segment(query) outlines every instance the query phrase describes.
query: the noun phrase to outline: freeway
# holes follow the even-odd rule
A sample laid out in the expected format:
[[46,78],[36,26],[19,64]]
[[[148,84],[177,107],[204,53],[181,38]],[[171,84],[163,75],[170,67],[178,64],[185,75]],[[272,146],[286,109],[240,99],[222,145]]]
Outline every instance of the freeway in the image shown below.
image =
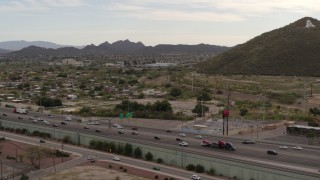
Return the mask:
[[[138,135],[133,135],[132,127],[126,126],[122,129],[118,129],[114,127],[109,128],[109,121],[101,121],[101,125],[97,126],[83,124],[75,121],[67,122],[67,125],[61,125],[60,122],[64,120],[64,116],[54,116],[53,118],[49,118],[47,114],[44,114],[35,112],[31,112],[27,115],[24,115],[12,113],[12,109],[1,109],[1,115],[5,114],[8,116],[1,116],[2,119],[32,124],[33,123],[31,119],[40,118],[46,120],[52,124],[56,124],[60,126],[56,128],[104,136],[111,138],[140,143],[156,146],[161,146],[173,149],[186,151],[187,152],[192,152],[220,158],[231,158],[240,162],[245,161],[249,163],[258,163],[262,165],[277,168],[286,168],[291,170],[319,175],[318,171],[320,166],[319,149],[306,147],[302,150],[294,150],[291,148],[285,149],[279,149],[279,145],[286,145],[292,147],[291,144],[281,143],[276,142],[272,143],[257,142],[256,144],[241,144],[242,140],[240,139],[217,136],[204,135],[203,138],[212,142],[214,141],[223,140],[234,143],[232,144],[236,146],[236,151],[230,151],[217,149],[213,148],[203,147],[200,144],[201,140],[194,138],[194,134],[189,134],[185,137],[180,137],[177,135],[181,132],[172,131],[171,133],[166,132],[166,129],[156,129],[137,127]],[[188,143],[188,147],[183,148],[178,146],[179,141],[175,141],[177,137]],[[276,150],[279,154],[277,156],[269,155],[265,152],[270,149]],[[51,125],[47,125],[39,121],[36,125],[43,126],[48,126],[52,127]],[[153,136],[158,136],[162,140],[155,140]],[[125,134],[119,134],[118,130],[120,130]],[[95,132],[98,128],[101,132]],[[85,126],[90,129],[84,129]]]
[[[160,171],[156,171],[158,172],[170,176],[181,179],[190,179],[191,175],[196,174],[182,169],[167,166],[152,162],[148,162],[143,160],[117,155],[120,159],[119,163],[129,165],[143,169],[153,171],[155,171],[151,168],[156,166],[160,168]],[[87,156],[94,156],[99,161],[112,161],[114,154],[94,150],[81,147],[64,144],[64,150],[72,153],[75,152],[80,156],[79,159],[71,160],[72,162],[68,162],[61,164],[56,167],[58,171],[67,169],[71,167],[79,164],[85,161]],[[27,142],[30,144],[39,144],[39,138],[28,137],[20,135],[3,132],[2,135],[4,135],[6,138],[15,140],[26,143]],[[42,169],[36,172],[32,172],[29,176],[33,179],[39,178],[47,175],[51,173],[51,169],[50,168],[46,169]],[[61,143],[46,141],[46,143],[42,143],[41,146],[45,146],[49,148],[60,149],[61,147]],[[221,178],[217,178],[201,174],[201,179],[206,180],[218,180]]]

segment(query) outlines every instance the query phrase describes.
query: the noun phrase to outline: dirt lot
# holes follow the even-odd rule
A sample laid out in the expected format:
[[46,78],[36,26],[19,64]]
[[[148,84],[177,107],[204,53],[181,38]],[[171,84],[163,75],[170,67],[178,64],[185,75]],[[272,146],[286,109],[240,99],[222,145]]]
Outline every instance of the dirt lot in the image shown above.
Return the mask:
[[[8,176],[12,174],[13,172],[18,173],[24,171],[34,170],[35,169],[31,164],[31,162],[29,158],[27,158],[27,149],[31,147],[32,145],[19,142],[10,140],[0,141],[1,155],[1,159],[3,162],[4,167],[2,170],[3,176]],[[40,168],[43,169],[59,164],[63,161],[62,160],[61,158],[54,157],[56,158],[50,157],[44,157],[39,160],[35,160],[35,164],[38,165],[40,164]],[[70,160],[76,156],[72,156],[70,157],[64,157],[64,162]],[[8,157],[12,157],[9,160]]]
[[65,170],[56,174],[51,175],[47,177],[42,178],[42,180],[117,180],[115,179],[122,180],[147,180],[147,178],[144,178],[120,172],[114,170],[101,167],[97,166],[79,166],[66,170]]

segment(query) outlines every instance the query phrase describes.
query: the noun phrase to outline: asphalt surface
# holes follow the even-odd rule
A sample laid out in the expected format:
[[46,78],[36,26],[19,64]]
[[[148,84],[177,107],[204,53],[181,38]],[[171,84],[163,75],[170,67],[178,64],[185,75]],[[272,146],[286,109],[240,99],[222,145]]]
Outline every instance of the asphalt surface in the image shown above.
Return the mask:
[[[138,130],[132,130],[132,126],[123,126],[125,129],[118,129],[114,127],[109,127],[109,120],[101,120],[99,125],[89,125],[77,122],[75,117],[71,122],[66,122],[68,125],[63,125],[59,124],[64,120],[64,116],[54,116],[53,118],[49,118],[47,114],[43,114],[35,112],[30,112],[26,115],[14,114],[11,109],[1,109],[1,114],[0,115],[2,119],[10,120],[20,122],[42,126],[52,127],[53,124],[57,124],[60,127],[54,127],[56,128],[92,134],[98,135],[121,140],[146,144],[160,147],[164,147],[181,151],[190,152],[225,159],[254,164],[258,163],[262,166],[274,167],[276,169],[281,168],[303,173],[312,173],[320,177],[319,171],[320,163],[319,148],[301,145],[304,150],[295,150],[291,147],[296,144],[273,141],[266,142],[262,141],[257,141],[256,144],[242,144],[243,139],[232,138],[228,137],[214,136],[203,135],[203,139],[195,139],[195,134],[186,133],[187,137],[180,137],[177,135],[181,132],[172,131],[171,133],[166,132],[166,129],[156,129],[136,127]],[[220,140],[230,142],[236,147],[236,151],[230,151],[206,147],[201,147],[200,142],[204,139],[213,142]],[[40,118],[46,120],[51,123],[50,125],[47,125],[42,122],[34,123],[29,118],[35,119]],[[178,137],[188,143],[188,147],[179,147],[179,142],[175,140]],[[270,149],[278,151],[278,155],[269,155],[265,152]],[[279,145],[287,145],[289,149],[279,149]],[[162,140],[155,140],[153,136],[158,136]],[[132,135],[133,131],[138,132],[138,135]],[[123,131],[125,134],[118,134],[118,131]],[[88,127],[90,129],[84,129],[84,126]],[[101,132],[95,132],[98,128]],[[3,116],[4,112],[8,116]]]

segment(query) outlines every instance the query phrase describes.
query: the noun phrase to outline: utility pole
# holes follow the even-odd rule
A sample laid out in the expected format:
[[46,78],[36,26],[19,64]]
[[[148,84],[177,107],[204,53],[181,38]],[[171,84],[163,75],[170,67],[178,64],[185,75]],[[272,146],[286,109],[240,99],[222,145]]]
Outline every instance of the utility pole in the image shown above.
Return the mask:
[[193,91],[193,84],[194,76],[192,72],[192,74],[192,93]]
[[202,120],[204,120],[203,109],[203,97],[201,102],[202,110]]
[[62,155],[62,164],[64,161],[63,157],[64,155],[63,150],[64,146],[61,142]]

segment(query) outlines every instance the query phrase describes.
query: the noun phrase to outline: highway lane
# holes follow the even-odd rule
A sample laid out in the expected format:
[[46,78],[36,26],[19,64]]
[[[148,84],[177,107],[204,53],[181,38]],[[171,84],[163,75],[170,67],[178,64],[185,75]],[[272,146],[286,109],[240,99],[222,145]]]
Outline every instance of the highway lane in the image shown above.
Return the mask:
[[[291,149],[285,150],[278,150],[278,146],[273,144],[258,143],[253,145],[243,145],[240,140],[234,139],[230,140],[238,149],[234,152],[219,149],[200,147],[200,141],[192,137],[188,134],[183,139],[189,143],[189,147],[184,148],[185,150],[189,150],[206,153],[212,155],[231,157],[235,158],[240,157],[245,158],[252,161],[257,160],[268,162],[276,162],[282,164],[292,165],[306,167],[313,169],[320,167],[320,160],[318,155],[320,151],[312,149],[305,149],[301,151],[296,151]],[[82,125],[78,123],[69,123],[69,121],[67,126],[62,125],[58,128],[65,128],[80,132],[87,132],[93,134],[98,134],[93,131],[97,128],[101,129],[102,131],[101,135],[104,135],[108,137],[112,137],[120,139],[126,138],[129,142],[133,140],[132,138],[137,138],[141,141],[149,142],[147,144],[161,145],[165,144],[170,147],[179,150],[178,143],[175,139],[177,137],[177,132],[167,133],[165,131],[157,130],[153,133],[149,131],[145,131],[141,132],[146,128],[138,128],[139,135],[131,135],[132,130],[126,129],[121,130],[126,134],[118,135],[118,129],[99,126],[89,126],[92,128],[88,130],[84,130]],[[15,114],[8,114],[8,118],[15,121],[23,122],[28,123],[32,122],[26,118],[30,116]],[[274,149],[278,151],[280,155],[276,156],[267,155],[266,152],[267,149]],[[221,139],[221,137],[204,136],[204,138],[212,141]],[[48,121],[59,123],[61,121],[54,118],[49,118],[43,114],[43,118],[47,118]],[[152,138],[155,134],[163,138],[159,141],[156,141]],[[18,116],[27,117],[23,119],[18,119]],[[47,126],[42,123],[38,123],[38,125]],[[162,132],[160,136],[158,131]]]

